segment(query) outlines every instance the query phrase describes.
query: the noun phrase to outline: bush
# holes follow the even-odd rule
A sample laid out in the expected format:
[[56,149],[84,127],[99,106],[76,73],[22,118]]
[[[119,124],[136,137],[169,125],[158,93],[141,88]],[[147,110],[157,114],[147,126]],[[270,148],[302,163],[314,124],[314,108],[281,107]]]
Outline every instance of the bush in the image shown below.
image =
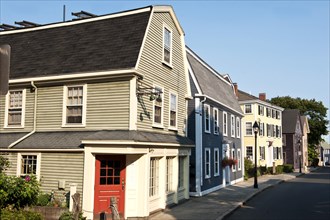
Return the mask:
[[22,210],[18,210],[2,209],[0,213],[0,219],[7,220],[17,220],[15,219],[24,220],[42,220],[43,218],[41,214],[37,212]]
[[[62,214],[59,219],[60,220],[74,220],[73,213],[69,211],[63,213]],[[83,217],[83,213],[81,211],[79,214],[79,218],[77,219],[81,220],[85,220],[86,218],[87,217]]]
[[49,204],[51,200],[51,196],[50,194],[40,193],[38,196],[37,201],[35,205],[40,206],[45,206],[49,205]]
[[319,158],[314,158],[312,162],[312,166],[314,167],[318,166],[319,162]]
[[293,165],[291,164],[284,164],[283,167],[283,172],[285,173],[289,173],[293,172]]
[[279,174],[283,173],[284,167],[283,165],[279,165],[277,166],[276,167],[276,174]]
[[8,159],[3,157],[3,156],[0,155],[0,173],[1,173],[9,167],[9,163]]
[[0,209],[4,208],[9,206],[9,205],[16,209],[22,208],[23,207],[34,204],[37,198],[39,191],[39,183],[35,176],[26,176],[25,178],[13,176],[8,176],[4,174],[0,174]]
[[[244,168],[245,172],[244,175],[244,179],[246,180],[252,177],[254,177],[254,165],[250,159],[246,158],[244,158]],[[260,176],[260,169],[257,169],[257,176]]]

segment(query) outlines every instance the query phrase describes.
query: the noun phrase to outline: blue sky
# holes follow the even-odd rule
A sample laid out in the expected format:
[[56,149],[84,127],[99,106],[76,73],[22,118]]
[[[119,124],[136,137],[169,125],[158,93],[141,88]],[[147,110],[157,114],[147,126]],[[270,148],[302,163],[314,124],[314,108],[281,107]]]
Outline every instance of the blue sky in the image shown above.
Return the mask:
[[220,73],[228,73],[234,82],[238,83],[239,89],[258,96],[259,92],[267,92],[267,98],[282,96],[298,97],[320,101],[328,108],[330,107],[329,91],[330,77],[329,62],[330,58],[329,17],[330,5],[329,1],[154,1],[111,1],[107,0],[101,1],[96,0],[82,1],[58,1],[54,0],[42,1],[32,1],[0,0],[0,23],[12,24],[16,21],[26,20],[42,24],[63,21],[63,5],[66,5],[66,19],[72,19],[71,12],[77,12],[83,10],[99,15],[151,5],[172,5],[181,24],[186,34],[185,38],[188,46]]

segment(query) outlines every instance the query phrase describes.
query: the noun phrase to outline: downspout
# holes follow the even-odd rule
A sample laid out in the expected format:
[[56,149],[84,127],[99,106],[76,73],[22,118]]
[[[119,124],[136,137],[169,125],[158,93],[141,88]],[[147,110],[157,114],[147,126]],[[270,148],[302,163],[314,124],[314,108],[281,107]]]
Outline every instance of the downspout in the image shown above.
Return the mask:
[[8,148],[12,148],[13,147],[22,141],[30,136],[36,132],[36,123],[37,107],[37,100],[38,88],[35,86],[34,81],[31,81],[31,86],[33,87],[34,91],[34,107],[33,124],[33,130],[29,133],[22,137],[16,141],[12,143],[8,146]]
[[[200,140],[199,145],[200,146],[199,150],[200,150],[199,154],[201,158],[200,159],[201,162],[200,163],[199,170],[200,168],[199,176],[200,184],[198,184],[198,188],[197,191],[200,197],[201,196],[202,196],[201,190],[201,186],[203,186],[203,168],[202,164],[203,156],[203,120],[202,121],[203,113],[203,109],[202,104],[206,101],[206,97],[204,95],[204,99],[200,101],[199,102],[198,108],[199,118],[199,122],[200,128],[198,131],[199,132],[198,135]],[[199,158],[194,159],[197,161]],[[198,166],[195,167],[198,169]],[[196,133],[197,136],[197,131]]]

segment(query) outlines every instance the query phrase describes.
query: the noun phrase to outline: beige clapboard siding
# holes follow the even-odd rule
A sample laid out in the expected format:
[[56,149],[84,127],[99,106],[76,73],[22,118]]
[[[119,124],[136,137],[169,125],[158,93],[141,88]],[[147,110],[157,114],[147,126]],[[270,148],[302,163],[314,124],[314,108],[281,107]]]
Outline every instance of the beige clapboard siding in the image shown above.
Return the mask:
[[5,173],[8,175],[14,175],[14,176],[18,173],[16,172],[17,170],[17,153],[13,152],[1,152],[0,155],[8,159],[9,163],[9,167],[5,170]]
[[[83,152],[79,153],[69,153],[41,153],[41,168],[40,172],[41,180],[41,190],[46,193],[50,193],[51,191],[55,191],[55,196],[63,199],[64,195],[63,194],[70,191],[70,184],[73,183],[79,184],[77,186],[77,190],[82,196],[83,178],[83,171],[84,167],[83,159],[84,161],[84,156]],[[65,190],[59,190],[58,188],[58,180],[65,180]]]
[[129,125],[129,80],[123,81],[118,81],[102,83],[88,84],[87,93],[87,120],[86,122],[87,128],[94,129],[102,128],[109,129],[128,129]]
[[[184,58],[182,53],[184,45],[182,45],[179,33],[176,28],[172,19],[168,13],[154,13],[146,40],[145,45],[138,68],[144,75],[144,79],[143,81],[151,85],[158,85],[164,88],[163,111],[163,124],[166,132],[169,125],[169,92],[172,91],[176,92],[178,96],[178,122],[177,120],[179,134],[182,134],[184,120],[186,112],[185,105],[186,84],[184,65]],[[172,29],[172,69],[162,64],[162,54],[163,32],[163,22]],[[153,102],[149,100],[149,97],[143,97],[144,103],[148,112],[150,113],[150,119],[142,113],[144,112],[140,104],[138,104],[138,129],[148,130],[152,129]],[[140,121],[140,116],[141,112],[144,117]]]
[[0,131],[3,131],[4,130],[3,126],[4,127],[5,107],[5,98],[6,96],[4,95],[0,95]]

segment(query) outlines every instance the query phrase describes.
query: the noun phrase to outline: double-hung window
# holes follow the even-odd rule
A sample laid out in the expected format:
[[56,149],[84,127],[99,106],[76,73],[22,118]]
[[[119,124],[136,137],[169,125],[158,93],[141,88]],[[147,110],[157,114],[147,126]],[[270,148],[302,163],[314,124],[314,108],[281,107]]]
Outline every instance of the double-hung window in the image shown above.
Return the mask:
[[7,105],[6,111],[5,122],[5,126],[8,127],[24,127],[25,105],[25,99],[26,89],[22,90],[9,91],[7,97],[7,101],[6,105]]
[[214,134],[219,134],[219,117],[218,110],[217,108],[213,108],[213,112],[214,126]]
[[239,149],[237,149],[237,162],[238,170],[241,170],[241,165],[242,167],[241,163],[242,159],[241,161],[241,150]]
[[169,116],[170,120],[170,127],[175,128],[177,127],[177,95],[174,93],[170,93],[170,118]]
[[160,86],[155,86],[155,93],[159,93],[159,98],[157,98],[155,99],[153,104],[154,106],[154,115],[153,120],[154,126],[162,126],[163,124],[163,100],[163,88],[159,87]]
[[251,160],[253,160],[253,147],[251,146],[247,146],[246,149],[246,157]]
[[219,169],[220,171],[219,164],[220,166],[219,161],[219,150],[220,149],[216,148],[214,150],[214,176],[219,176],[220,174],[220,172]]
[[210,133],[210,106],[205,104],[204,107],[204,121],[205,131],[206,133]]
[[226,127],[228,127],[227,122],[228,118],[227,120],[227,112],[223,112],[223,135],[226,136],[227,136],[227,132],[228,128]]
[[163,61],[167,64],[171,65],[172,53],[172,32],[170,28],[164,26],[163,35],[164,35],[163,40]]
[[241,131],[240,133],[241,129],[240,123],[240,119],[238,116],[236,119],[236,134],[237,138],[240,138],[240,135]]
[[86,107],[87,85],[85,84],[86,85],[65,86],[64,89],[64,97],[63,122],[63,126],[84,126],[86,122]]
[[252,135],[252,122],[246,122],[246,135]]
[[260,151],[260,160],[265,160],[265,147],[264,146],[261,146],[259,147]]
[[205,178],[210,178],[211,176],[211,153],[210,148],[206,148],[205,151]]
[[252,113],[252,108],[251,104],[246,104],[245,107],[245,113],[248,114]]
[[234,115],[231,115],[231,137],[235,137],[235,119]]
[[36,154],[24,153],[18,153],[17,173],[17,177],[18,176],[24,177],[30,175],[35,175],[39,180],[40,176],[40,153]]
[[[235,149],[232,149],[232,159],[234,160],[238,159],[236,157],[236,154]],[[234,164],[232,167],[232,171],[236,171],[237,167],[236,166],[238,165]]]
[[173,165],[174,157],[166,157],[166,192],[171,192],[175,191],[173,189]]
[[184,168],[185,160],[186,156],[179,156],[179,171],[178,186],[180,188],[184,188],[184,175],[185,177]]

